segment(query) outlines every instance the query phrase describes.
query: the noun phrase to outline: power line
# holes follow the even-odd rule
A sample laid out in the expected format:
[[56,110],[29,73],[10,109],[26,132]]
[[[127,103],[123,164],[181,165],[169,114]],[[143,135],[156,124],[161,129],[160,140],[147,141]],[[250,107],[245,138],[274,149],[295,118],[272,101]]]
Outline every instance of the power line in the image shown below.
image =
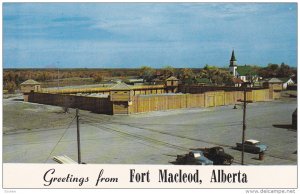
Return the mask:
[[[94,122],[100,123],[99,122],[103,123],[116,124],[124,125],[128,126],[137,127],[136,125],[141,125],[141,123],[132,123],[119,121],[103,120],[99,120],[98,118],[92,117],[83,116],[80,118],[86,118],[84,119],[93,120],[94,118]],[[215,124],[208,126],[211,127],[215,127],[213,128],[220,127],[227,127],[240,126],[242,125],[242,121],[237,121],[233,122],[229,122],[226,124],[221,124],[221,123],[214,125]],[[149,123],[147,124],[142,124],[144,125],[148,125],[152,126],[155,125],[172,126],[180,126],[184,127],[189,126],[193,126],[198,127],[198,125],[192,124],[165,124],[160,123],[160,124]],[[147,128],[142,128],[139,126],[138,128],[142,129],[146,129]],[[151,129],[151,130],[159,132],[158,130]]]
[[75,120],[76,116],[72,119],[72,120],[68,126],[65,130],[61,137],[54,147],[53,148],[49,155],[45,161],[45,164],[47,160],[48,162],[48,160],[57,146],[60,142],[64,136],[66,132],[70,127],[74,120]]
[[[85,123],[87,124],[95,127],[102,130],[110,132],[114,132],[118,134],[119,135],[136,139],[137,140],[141,140],[147,142],[153,143],[161,145],[175,149],[185,150],[189,150],[189,148],[187,148],[180,146],[175,145],[165,142],[151,138],[137,134],[126,132],[116,129],[114,129],[110,127],[102,125],[101,124],[101,128],[95,124],[93,125],[89,123]],[[90,122],[95,122],[93,121],[92,121]]]
[[[160,131],[153,129],[146,128],[133,126],[128,124],[124,124],[131,127],[134,127],[140,129],[149,131],[158,133],[171,136],[180,138],[187,139],[195,141],[198,141],[210,144],[219,145],[225,147],[230,147],[230,148],[233,146],[226,144],[222,144],[218,143],[205,140],[191,137],[184,136],[182,135],[178,135],[170,133],[171,132]],[[98,121],[96,121],[90,119],[86,119],[94,123]],[[238,125],[233,125],[236,126],[240,126]]]

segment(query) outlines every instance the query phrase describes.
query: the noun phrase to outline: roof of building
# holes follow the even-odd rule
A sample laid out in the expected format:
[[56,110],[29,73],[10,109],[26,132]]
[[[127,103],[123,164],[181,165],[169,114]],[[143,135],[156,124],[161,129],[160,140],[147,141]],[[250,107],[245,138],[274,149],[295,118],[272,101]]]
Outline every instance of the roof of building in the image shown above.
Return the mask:
[[241,84],[245,82],[239,78],[233,77],[235,78],[232,78],[233,83],[236,84]]
[[284,82],[277,78],[272,78],[268,80],[265,82],[272,83],[282,83]]
[[78,163],[69,157],[65,155],[62,156],[54,156],[53,159],[55,161],[58,163],[63,164],[76,164]]
[[154,82],[157,81],[162,82],[163,81],[162,78],[158,77],[155,78],[150,81]]
[[237,67],[237,71],[240,76],[253,75],[257,74],[253,71],[253,70],[251,66],[247,65],[243,65],[245,66],[239,66]]
[[28,80],[27,80],[24,82],[19,85],[39,85],[40,83],[34,80],[30,79]]
[[123,82],[119,82],[121,83],[118,83],[111,87],[111,90],[131,90],[131,87]]
[[289,77],[285,77],[283,78],[277,78],[279,79],[284,83],[290,80],[293,80]]
[[174,76],[172,76],[166,79],[167,81],[174,80],[180,80]]
[[144,82],[144,79],[140,78],[129,78],[131,79],[127,79],[126,82],[133,83],[139,82],[140,83]]
[[256,144],[260,142],[257,140],[252,139],[248,139],[248,140],[245,141],[247,142],[251,142],[249,143]]

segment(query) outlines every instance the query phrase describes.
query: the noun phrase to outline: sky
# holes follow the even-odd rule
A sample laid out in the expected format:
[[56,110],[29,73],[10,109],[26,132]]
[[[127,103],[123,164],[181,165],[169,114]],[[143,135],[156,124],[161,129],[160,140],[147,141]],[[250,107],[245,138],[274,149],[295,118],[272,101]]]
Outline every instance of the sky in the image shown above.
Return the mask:
[[228,67],[232,50],[234,49],[238,65],[247,64],[265,66],[269,63],[284,63],[297,67],[297,3],[292,3],[3,3],[3,68],[138,68],[142,66],[150,66],[154,68],[162,68],[168,65],[179,68],[200,68],[207,64],[222,67]]

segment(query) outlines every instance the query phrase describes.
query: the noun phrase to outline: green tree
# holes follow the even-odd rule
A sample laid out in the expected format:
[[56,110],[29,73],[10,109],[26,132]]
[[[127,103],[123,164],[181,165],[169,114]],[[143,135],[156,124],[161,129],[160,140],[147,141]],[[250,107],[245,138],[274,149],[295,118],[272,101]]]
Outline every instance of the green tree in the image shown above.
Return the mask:
[[228,85],[232,84],[232,78],[233,78],[228,71],[220,69],[214,66],[211,66],[207,65],[200,71],[199,76],[199,78],[206,78],[210,80],[210,82],[216,85]]
[[279,68],[278,71],[278,77],[290,77],[293,73],[292,69],[287,65],[283,63],[282,63]]
[[154,69],[150,68],[152,67],[146,66],[142,66],[139,71],[139,76],[145,80],[143,81],[150,81],[153,76],[154,72]]
[[175,72],[175,69],[171,66],[165,66],[162,71],[163,71],[163,76],[166,78],[171,77],[169,76],[174,76]]
[[16,82],[11,81],[7,83],[5,89],[7,89],[9,93],[14,93],[17,87],[15,83]]
[[268,69],[273,70],[271,71],[276,72],[278,70],[279,66],[278,64],[270,64],[272,63],[268,64]]
[[103,76],[102,76],[98,74],[97,74],[93,76],[94,78],[94,82],[99,83],[102,81],[103,81]]
[[192,69],[188,68],[183,68],[185,69],[181,69],[179,73],[179,78],[182,79],[186,79],[193,78],[195,75]]
[[285,63],[281,63],[280,67],[278,64],[273,64],[269,63],[267,67],[261,68],[257,70],[258,75],[264,78],[279,77],[289,77],[293,75],[294,73],[293,69],[286,64]]
[[189,85],[194,83],[194,81],[195,75],[192,69],[188,68],[185,68],[180,70],[178,75],[180,80],[181,80],[183,84],[187,84]]

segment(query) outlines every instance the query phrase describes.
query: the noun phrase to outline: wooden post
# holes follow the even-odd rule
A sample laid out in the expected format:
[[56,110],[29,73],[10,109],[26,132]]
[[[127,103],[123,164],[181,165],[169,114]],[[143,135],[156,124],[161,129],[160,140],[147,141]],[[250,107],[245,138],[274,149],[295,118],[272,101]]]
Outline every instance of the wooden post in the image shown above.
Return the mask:
[[251,103],[254,101],[250,100],[247,101],[247,92],[246,94],[247,90],[245,85],[244,87],[244,100],[239,100],[237,101],[243,102],[243,124],[242,139],[242,153],[241,164],[244,165],[244,146],[245,138],[246,122],[246,110],[247,106],[246,108],[247,103]]
[[243,126],[242,141],[242,163],[241,161],[242,165],[244,165],[244,146],[245,138],[246,122],[246,118],[245,120],[246,116],[246,86],[244,89],[244,97],[243,112]]
[[58,88],[57,88],[59,91],[59,85],[60,87],[59,80],[59,66],[58,68]]
[[79,120],[79,111],[80,110],[76,109],[76,113],[77,127],[77,141],[78,155],[78,164],[81,164],[81,158],[80,143],[80,135]]

